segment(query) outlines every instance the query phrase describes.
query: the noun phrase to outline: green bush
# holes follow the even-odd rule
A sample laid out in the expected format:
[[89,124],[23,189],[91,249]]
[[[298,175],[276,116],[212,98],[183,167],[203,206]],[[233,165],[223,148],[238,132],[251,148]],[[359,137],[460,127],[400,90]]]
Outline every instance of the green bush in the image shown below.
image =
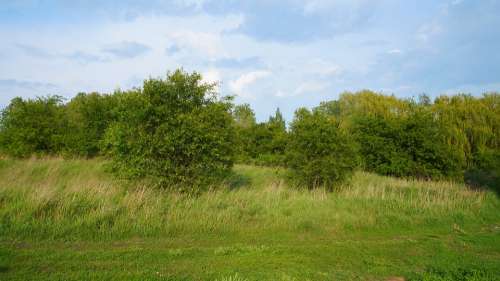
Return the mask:
[[166,80],[158,79],[145,80],[143,89],[117,94],[118,105],[117,112],[118,121],[109,128],[105,136],[104,147],[113,160],[113,168],[119,174],[128,177],[148,177],[162,186],[188,188],[192,191],[218,183],[229,174],[233,163],[234,153],[234,138],[233,121],[230,113],[231,105],[230,101],[217,99],[214,89],[214,85],[201,83],[201,76],[196,73],[190,74],[177,70],[167,76]]
[[255,123],[255,118],[251,110],[248,105],[236,106],[237,110],[233,113],[236,124],[237,146],[237,158],[240,162],[266,166],[280,166],[284,164],[286,144],[288,135],[287,134],[285,121],[279,109],[277,109],[274,116],[271,116],[267,122]]
[[80,93],[69,102],[66,106],[66,114],[69,124],[69,131],[65,138],[65,152],[71,155],[90,157],[100,154],[100,143],[103,139],[105,131],[115,119],[116,98],[112,95],[103,95],[96,93],[84,94],[86,93]]
[[446,143],[446,130],[435,120],[430,112],[417,109],[408,115],[397,118],[386,118],[378,116],[363,116],[355,119],[353,133],[359,145],[364,167],[367,170],[376,172],[380,174],[401,177],[432,178],[460,178],[466,161],[461,154]]
[[253,131],[256,125],[256,120],[254,111],[251,108],[249,104],[244,104],[240,105],[236,105],[232,112],[235,124],[235,130],[236,138],[235,142],[236,146],[236,161],[243,163],[247,163],[251,161],[255,154],[254,135]]
[[330,187],[343,182],[349,178],[357,164],[357,158],[354,143],[347,134],[340,129],[335,121],[319,111],[311,112],[306,109],[299,109],[295,114],[295,118],[291,125],[291,129],[288,146],[286,163],[291,172],[290,177],[296,184],[312,188],[321,186]]
[[34,154],[56,154],[61,152],[64,147],[64,138],[67,132],[67,124],[62,103],[62,98],[58,96],[48,96],[25,100],[19,97],[12,100],[8,107],[3,110],[0,119],[0,150],[5,154],[16,157],[28,157]]

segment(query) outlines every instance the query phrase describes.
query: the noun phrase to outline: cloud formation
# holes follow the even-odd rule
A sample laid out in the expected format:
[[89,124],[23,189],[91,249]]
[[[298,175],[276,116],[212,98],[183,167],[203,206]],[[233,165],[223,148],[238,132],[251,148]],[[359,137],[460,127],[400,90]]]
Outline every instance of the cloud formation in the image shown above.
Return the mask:
[[134,58],[152,50],[149,46],[136,42],[124,41],[122,42],[110,45],[102,49],[103,52],[111,54],[119,58]]
[[118,87],[125,88],[137,86],[147,77],[162,77],[169,71],[181,66],[188,71],[198,71],[210,82],[219,81],[219,92],[225,95],[237,94],[236,102],[249,102],[256,111],[258,119],[263,120],[279,106],[289,120],[297,106],[313,106],[322,101],[336,98],[341,91],[367,88],[409,97],[425,92],[433,96],[454,91],[469,91],[474,94],[499,89],[500,50],[500,1],[446,0],[401,1],[387,0],[267,0],[245,1],[221,0],[164,0],[142,1],[136,0],[40,1],[12,0],[0,5],[0,35],[3,41],[0,47],[0,107],[5,106],[10,98],[17,95],[30,97],[52,93],[70,97],[81,91],[111,92]]
[[236,80],[230,81],[229,86],[230,90],[240,97],[248,98],[252,98],[253,97],[250,93],[245,91],[251,85],[259,80],[268,76],[272,74],[268,71],[264,70],[257,70],[259,71],[254,71],[246,73],[237,78]]

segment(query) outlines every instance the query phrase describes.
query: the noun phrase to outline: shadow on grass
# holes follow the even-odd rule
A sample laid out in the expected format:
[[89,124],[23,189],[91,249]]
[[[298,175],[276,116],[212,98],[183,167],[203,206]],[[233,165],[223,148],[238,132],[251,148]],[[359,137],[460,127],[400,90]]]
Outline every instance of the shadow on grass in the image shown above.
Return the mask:
[[470,170],[466,171],[464,175],[464,179],[466,183],[471,189],[482,190],[488,190],[492,191],[500,198],[500,177],[499,173],[494,171],[479,170]]
[[408,278],[409,281],[458,281],[456,280],[465,281],[490,281],[497,280],[495,273],[490,270],[482,268],[468,268],[466,269],[462,268],[452,269],[430,268],[424,272],[425,273],[417,274]]
[[248,176],[236,173],[233,172],[226,180],[226,183],[230,190],[234,190],[242,188],[251,185],[251,178]]

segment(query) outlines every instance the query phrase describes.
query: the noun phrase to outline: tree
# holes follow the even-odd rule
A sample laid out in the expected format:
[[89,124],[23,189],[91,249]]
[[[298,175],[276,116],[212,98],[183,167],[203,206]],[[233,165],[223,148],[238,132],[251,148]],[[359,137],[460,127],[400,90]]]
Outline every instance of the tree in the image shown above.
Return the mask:
[[168,74],[166,79],[150,79],[145,81],[142,89],[126,92],[118,94],[118,120],[106,131],[105,147],[108,154],[113,160],[113,167],[117,173],[130,177],[149,177],[161,186],[181,188],[193,191],[208,187],[221,181],[230,172],[234,158],[234,139],[233,122],[230,112],[232,105],[228,100],[218,99],[213,84],[202,83],[202,77],[197,73],[186,73],[182,69]]
[[27,157],[33,154],[56,154],[61,152],[64,146],[64,137],[67,132],[67,124],[62,103],[62,97],[58,96],[48,96],[25,100],[21,98],[14,98],[6,109],[2,111],[0,123],[0,149],[6,154],[17,157]]
[[236,148],[236,157],[237,161],[242,162],[248,162],[255,156],[254,133],[256,122],[255,113],[251,108],[249,104],[243,104],[241,105],[236,105],[232,113],[235,122]]
[[253,141],[255,154],[253,155],[254,161],[257,165],[275,166],[284,165],[285,153],[288,135],[286,129],[286,123],[278,107],[274,115],[269,117],[268,121],[256,125],[253,130]]
[[356,119],[353,133],[360,146],[360,153],[363,159],[364,168],[381,174],[401,177],[432,178],[436,179],[443,178],[460,178],[465,164],[464,157],[446,143],[447,128],[442,126],[433,116],[431,112],[419,106],[414,108],[408,116],[399,118],[386,118],[379,116],[361,116]]
[[116,98],[111,95],[102,95],[98,93],[92,93],[88,94],[80,93],[66,105],[66,114],[69,124],[70,130],[66,136],[65,141],[65,149],[69,154],[74,155],[88,157],[97,156],[100,152],[100,144],[103,139],[105,131],[115,119]]
[[234,108],[233,113],[233,117],[235,121],[237,127],[246,129],[251,128],[256,125],[256,120],[254,111],[251,108],[249,104],[244,104],[240,105],[236,105]]
[[296,111],[294,120],[291,125],[290,139],[288,146],[286,163],[291,172],[291,178],[296,184],[313,188],[323,186],[330,188],[347,180],[350,176],[357,165],[357,156],[354,143],[351,139],[348,134],[341,130],[337,121],[318,111],[312,112],[304,108],[302,108]]
[[478,98],[468,95],[462,94],[450,97],[443,96],[436,98],[432,110],[436,117],[443,126],[449,128],[450,132],[447,136],[447,143],[455,149],[462,152],[467,162],[467,167],[471,168],[478,162],[473,158],[479,151],[500,149],[500,95],[497,93],[490,93]]

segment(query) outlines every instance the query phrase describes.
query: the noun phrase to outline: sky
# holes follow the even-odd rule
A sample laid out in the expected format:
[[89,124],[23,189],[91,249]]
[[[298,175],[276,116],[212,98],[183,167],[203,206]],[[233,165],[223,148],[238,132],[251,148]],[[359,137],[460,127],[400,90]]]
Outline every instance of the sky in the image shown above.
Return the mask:
[[2,0],[0,7],[0,107],[5,107],[16,95],[27,98],[55,94],[70,98],[80,92],[97,92],[109,93],[119,88],[123,90],[141,86],[143,79],[165,77],[167,72],[180,68],[201,73],[207,82],[217,82],[220,95],[235,95],[235,103],[249,103],[256,112],[258,120],[263,121],[279,107],[289,121],[296,109],[302,106],[311,107],[328,100],[337,99],[342,92],[366,89],[402,97],[415,97],[425,92],[432,97],[463,92],[478,95],[486,91],[500,91],[500,0],[218,0],[107,0]]

